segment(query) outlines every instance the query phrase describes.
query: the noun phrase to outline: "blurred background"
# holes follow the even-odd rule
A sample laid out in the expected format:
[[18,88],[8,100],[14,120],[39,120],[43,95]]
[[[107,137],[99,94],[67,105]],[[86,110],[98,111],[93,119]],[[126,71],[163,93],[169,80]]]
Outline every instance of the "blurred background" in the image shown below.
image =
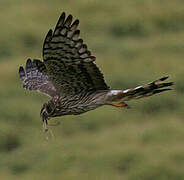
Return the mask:
[[[17,180],[21,179],[28,180],[36,179],[51,180],[77,180],[121,180],[184,180],[184,175],[184,81],[184,4],[182,0],[115,0],[108,0],[104,1],[94,0],[85,1],[81,0],[34,0],[30,1],[20,0],[0,0],[0,99],[0,178],[4,180],[12,179]],[[97,58],[96,62],[103,72],[107,83],[115,89],[125,89],[149,82],[166,75],[170,75],[170,80],[176,82],[174,90],[142,100],[128,102],[132,108],[127,110],[110,107],[103,107],[79,116],[66,116],[52,119],[52,123],[61,122],[59,126],[51,127],[56,137],[49,141],[45,141],[45,136],[42,130],[42,123],[39,114],[42,104],[49,99],[45,96],[37,93],[24,90],[18,76],[19,65],[25,65],[27,58],[41,58],[43,41],[48,30],[54,27],[60,15],[63,11],[80,19],[81,36],[92,52]]]

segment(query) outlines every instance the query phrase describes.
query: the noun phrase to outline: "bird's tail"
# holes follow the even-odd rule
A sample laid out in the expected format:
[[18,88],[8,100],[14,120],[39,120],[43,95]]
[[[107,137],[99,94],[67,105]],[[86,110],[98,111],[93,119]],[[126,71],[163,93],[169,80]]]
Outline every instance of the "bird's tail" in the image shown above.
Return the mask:
[[123,90],[123,98],[122,96],[123,101],[128,101],[134,99],[138,99],[154,95],[165,91],[172,90],[171,88],[166,88],[171,86],[175,83],[171,82],[162,82],[168,79],[168,76],[164,76],[166,77],[163,77],[150,83],[139,86],[135,88],[131,88],[129,89]]
[[171,88],[166,88],[171,86],[175,83],[171,82],[164,82],[167,78],[168,80],[168,76],[164,77],[163,77],[150,83],[135,87],[136,88],[132,88],[124,90],[111,90],[111,91],[108,97],[108,102],[121,102],[128,101],[134,99],[138,99],[154,95],[165,91],[172,90]]

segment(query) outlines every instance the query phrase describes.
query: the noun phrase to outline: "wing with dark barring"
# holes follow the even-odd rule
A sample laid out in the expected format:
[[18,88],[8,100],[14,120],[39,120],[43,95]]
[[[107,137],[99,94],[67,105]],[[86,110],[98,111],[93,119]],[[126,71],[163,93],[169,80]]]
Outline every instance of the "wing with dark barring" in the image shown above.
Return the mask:
[[66,18],[64,13],[62,13],[55,28],[54,32],[50,29],[45,39],[43,47],[43,59],[47,69],[47,73],[50,79],[59,93],[64,96],[67,95],[72,95],[82,92],[80,91],[99,90],[104,90],[109,89],[104,80],[103,75],[100,71],[98,67],[94,64],[95,58],[88,49],[86,43],[85,45],[80,37],[79,39],[80,32],[77,28],[79,24],[79,20],[75,20],[72,24],[72,20],[73,18],[71,14]]
[[48,76],[44,73],[47,73],[44,71],[46,71],[44,63],[39,60],[36,60],[36,59],[32,61],[31,59],[28,59],[26,63],[25,69],[21,66],[20,65],[19,71],[19,75],[21,80],[23,84],[23,87],[28,90],[33,90],[38,91],[47,95],[51,97],[53,97],[57,95],[56,90],[50,80],[49,82]]

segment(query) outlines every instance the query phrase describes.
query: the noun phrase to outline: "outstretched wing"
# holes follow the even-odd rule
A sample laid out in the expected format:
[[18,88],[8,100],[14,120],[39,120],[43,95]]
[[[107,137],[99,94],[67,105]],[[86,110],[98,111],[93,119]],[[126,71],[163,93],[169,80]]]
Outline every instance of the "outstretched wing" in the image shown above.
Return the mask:
[[71,14],[65,19],[65,13],[62,13],[55,28],[53,33],[51,29],[47,35],[43,47],[43,59],[47,69],[47,73],[50,79],[54,85],[57,91],[60,95],[65,96],[77,94],[82,91],[97,90],[104,90],[109,88],[105,82],[102,74],[98,68],[93,62],[95,59],[88,50],[86,44],[83,44],[83,40],[79,38],[80,32],[77,28],[79,24],[79,20],[75,20],[72,24],[72,20],[73,18]]
[[28,90],[35,90],[45,94],[49,96],[54,97],[56,94],[56,90],[50,80],[49,82],[48,76],[44,73],[45,69],[46,71],[44,63],[39,60],[36,60],[36,59],[32,61],[31,59],[28,59],[26,63],[25,70],[24,69],[21,65],[19,69],[19,74],[20,78],[23,83],[23,87]]

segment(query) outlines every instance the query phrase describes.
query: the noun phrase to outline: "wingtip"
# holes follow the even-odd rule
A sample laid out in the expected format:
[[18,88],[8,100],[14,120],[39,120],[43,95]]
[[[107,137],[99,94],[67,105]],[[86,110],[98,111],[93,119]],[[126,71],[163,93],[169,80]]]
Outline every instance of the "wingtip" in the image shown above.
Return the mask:
[[73,19],[73,17],[70,13],[68,16],[68,19]]
[[64,12],[62,12],[59,18],[58,22],[62,21],[63,22],[64,22],[66,15],[66,13]]
[[65,28],[66,27],[70,27],[73,19],[73,16],[70,14],[69,14],[64,23]]
[[78,26],[79,24],[79,19],[77,19],[73,22],[72,26],[75,26],[73,25]]
[[26,62],[26,63],[30,64],[32,61],[29,57]]
[[19,69],[19,77],[21,80],[22,81],[23,81],[25,76],[25,72],[23,66],[20,66]]
[[32,65],[32,61],[29,57],[29,59],[27,59],[26,64],[26,68],[31,66]]
[[20,66],[19,68],[19,72],[23,71],[24,70],[23,66]]
[[49,29],[48,34],[48,36],[51,36],[53,31],[51,30],[53,29]]
[[64,11],[62,12],[60,17],[65,17],[66,15],[66,13]]

